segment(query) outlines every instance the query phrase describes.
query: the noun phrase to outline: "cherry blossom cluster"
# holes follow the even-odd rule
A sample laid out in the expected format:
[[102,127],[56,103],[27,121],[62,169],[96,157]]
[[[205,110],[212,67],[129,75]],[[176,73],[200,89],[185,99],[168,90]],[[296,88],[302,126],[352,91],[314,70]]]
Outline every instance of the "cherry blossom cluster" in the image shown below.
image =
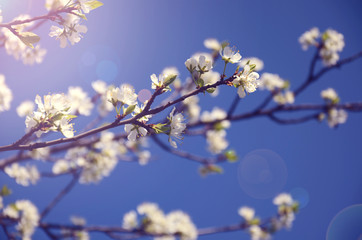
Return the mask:
[[270,73],[263,73],[260,80],[261,82],[261,89],[266,89],[272,92],[273,94],[273,100],[277,103],[281,105],[289,104],[293,104],[295,99],[294,98],[294,93],[288,89],[291,87],[289,82],[281,78],[279,75]]
[[0,74],[0,112],[9,110],[10,109],[10,105],[13,98],[12,92],[5,82],[5,76],[2,74]]
[[[6,24],[2,24],[3,18],[0,11],[0,24],[2,28],[1,31],[0,39],[3,43],[7,53],[12,56],[17,60],[21,60],[25,65],[32,65],[35,63],[41,63],[43,60],[47,51],[38,44],[33,46],[41,40],[39,36],[31,31],[39,26],[35,25],[35,21],[41,19],[53,21],[61,26],[51,26],[49,36],[54,37],[60,41],[60,46],[63,48],[67,46],[68,42],[72,45],[79,42],[83,36],[87,31],[87,26],[81,25],[82,21],[87,19],[85,15],[89,13],[90,11],[104,5],[100,2],[95,0],[46,0],[45,8],[50,12],[41,18],[33,19],[28,15],[21,15],[15,18],[10,22]],[[60,14],[65,12],[65,18]]]
[[56,22],[61,26],[59,27],[53,25],[50,29],[49,37],[56,37],[56,39],[60,41],[60,47],[64,48],[68,45],[68,41],[72,45],[79,42],[88,29],[85,25],[81,25],[83,20],[87,20],[85,14],[88,14],[90,11],[103,5],[100,1],[87,0],[47,0],[46,5],[47,10],[52,11],[63,8],[73,8],[77,11],[67,14],[65,18],[60,19]]
[[238,212],[241,217],[245,220],[245,225],[250,235],[252,240],[266,240],[271,239],[271,235],[283,228],[291,228],[292,224],[295,219],[295,214],[299,208],[299,203],[292,199],[291,195],[287,193],[281,193],[273,199],[273,203],[278,206],[278,215],[267,222],[262,222],[255,214],[255,209],[245,206],[239,208]]
[[[341,124],[345,123],[347,120],[348,115],[346,111],[342,109],[338,109],[334,106],[339,103],[340,99],[336,91],[332,88],[329,88],[322,91],[321,92],[321,96],[325,101],[328,107],[327,108],[327,122],[329,126],[329,127],[334,128]],[[319,117],[320,120],[323,120],[325,118],[325,114],[321,113]]]
[[3,210],[3,215],[18,222],[16,226],[16,230],[20,233],[23,240],[31,240],[31,236],[32,236],[37,226],[38,226],[40,217],[37,209],[35,205],[28,200],[19,200],[14,203],[7,205]]
[[152,235],[157,235],[160,237],[155,237],[155,239],[168,239],[173,240],[177,236],[183,240],[192,240],[197,239],[197,229],[189,216],[184,212],[179,210],[170,212],[171,213],[166,214],[159,208],[157,204],[153,203],[142,203],[137,207],[137,211],[132,210],[124,215],[123,220],[123,227],[128,230],[140,230]]
[[307,31],[300,36],[299,41],[305,51],[311,46],[316,46],[319,50],[319,54],[323,61],[326,66],[331,66],[336,64],[339,59],[339,52],[341,52],[345,46],[344,37],[342,34],[332,29],[328,29],[323,33],[321,34],[318,28],[315,27]]
[[[37,40],[35,36],[37,36],[25,31],[28,28],[32,27],[34,24],[34,22],[30,22],[28,23],[20,24],[12,26],[12,29],[4,28],[1,29],[4,39],[4,46],[7,54],[13,56],[16,60],[20,60],[26,65],[32,65],[35,63],[41,63],[43,60],[47,50],[43,48],[41,48],[39,44],[35,47],[29,47],[29,44],[33,44],[27,40],[33,37],[33,42]],[[20,15],[12,20],[12,22],[26,20],[32,18],[28,15]]]
[[44,133],[51,131],[58,131],[62,133],[65,137],[69,138],[74,136],[73,125],[70,121],[76,116],[70,114],[71,105],[67,97],[63,94],[54,94],[50,95],[45,95],[43,99],[44,99],[44,103],[39,95],[36,96],[35,101],[38,107],[36,111],[32,112],[28,115],[26,117],[25,123],[27,132],[35,132],[36,136],[39,137]]

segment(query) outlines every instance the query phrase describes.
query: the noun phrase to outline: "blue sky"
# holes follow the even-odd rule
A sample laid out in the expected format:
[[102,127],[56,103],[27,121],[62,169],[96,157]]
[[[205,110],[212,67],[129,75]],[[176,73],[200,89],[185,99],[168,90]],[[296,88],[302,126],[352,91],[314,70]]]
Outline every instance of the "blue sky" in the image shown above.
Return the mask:
[[[360,29],[362,4],[359,0],[341,1],[281,1],[216,1],[212,0],[186,1],[122,1],[103,0],[104,6],[90,13],[87,23],[88,32],[80,43],[62,50],[58,42],[48,37],[49,24],[35,32],[42,37],[40,44],[49,50],[42,64],[30,67],[26,66],[7,55],[3,48],[0,53],[0,72],[6,76],[6,82],[13,91],[12,111],[0,113],[0,145],[10,144],[23,135],[25,126],[23,120],[16,116],[15,107],[24,100],[33,100],[35,95],[67,91],[68,86],[79,86],[92,93],[91,82],[101,77],[108,82],[133,84],[137,92],[151,87],[150,75],[160,73],[164,67],[175,66],[179,69],[183,80],[188,76],[183,62],[197,51],[207,51],[203,46],[204,39],[211,37],[221,40],[227,40],[238,48],[243,57],[255,56],[261,58],[265,65],[263,72],[278,73],[281,77],[290,81],[292,91],[306,79],[309,64],[314,52],[310,50],[304,52],[298,42],[298,36],[315,25],[321,30],[332,28],[344,34],[346,46],[341,54],[341,59],[362,50],[362,33]],[[178,208],[188,212],[198,227],[218,226],[236,223],[242,219],[237,214],[237,209],[243,205],[254,207],[259,217],[268,217],[276,212],[271,196],[260,198],[265,192],[292,191],[304,205],[290,231],[281,231],[273,239],[325,239],[331,221],[345,208],[362,203],[362,170],[361,127],[362,114],[350,113],[347,123],[336,129],[330,129],[325,122],[310,122],[299,125],[281,126],[264,117],[233,123],[227,134],[230,146],[238,152],[240,159],[237,163],[223,164],[224,174],[201,177],[198,173],[198,164],[166,153],[150,141],[150,150],[157,161],[142,167],[135,163],[119,163],[112,175],[96,185],[79,185],[52,211],[46,220],[54,222],[69,222],[69,216],[74,214],[84,216],[89,224],[120,225],[124,214],[146,200],[156,202],[167,212]],[[343,102],[361,101],[362,72],[361,59],[339,69],[331,71],[296,99],[296,104],[309,103],[321,104],[320,91],[329,87],[335,88]],[[38,185],[25,188],[18,186],[1,172],[0,184],[7,183],[14,193],[5,202],[25,198],[35,202],[40,209],[44,208],[68,181],[68,177],[53,179],[42,179]],[[268,163],[273,177],[271,183],[260,188],[246,187],[239,181],[241,172],[248,166],[262,172],[264,166],[249,166],[250,153],[262,154]],[[5,21],[25,12],[34,15],[46,12],[40,1],[0,0]],[[206,110],[211,110],[215,105],[227,109],[237,92],[223,86],[218,99],[200,95],[201,106]],[[238,106],[237,112],[241,113],[251,109],[263,100],[268,94],[264,91],[259,91],[243,99]],[[186,139],[179,149],[206,155],[204,139],[191,137]],[[204,237],[204,239],[249,239],[245,233],[236,232]],[[350,208],[341,221],[345,223],[352,219]],[[90,118],[76,119],[76,126],[83,126]],[[360,229],[347,231],[357,237],[362,233]],[[343,226],[336,224],[333,230],[343,231]],[[44,170],[51,165],[40,164]],[[222,71],[220,62],[215,68]],[[113,132],[121,132],[124,128],[118,128]],[[39,231],[38,239],[45,238]],[[3,153],[0,158],[9,156]]]

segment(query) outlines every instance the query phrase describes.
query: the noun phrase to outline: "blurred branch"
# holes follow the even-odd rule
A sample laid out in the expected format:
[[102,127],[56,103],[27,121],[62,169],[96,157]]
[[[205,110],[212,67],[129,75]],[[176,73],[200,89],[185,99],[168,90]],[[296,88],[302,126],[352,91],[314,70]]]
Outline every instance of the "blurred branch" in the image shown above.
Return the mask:
[[191,153],[178,150],[172,148],[162,142],[156,135],[153,135],[151,136],[155,143],[159,146],[164,150],[174,155],[191,160],[192,161],[198,162],[198,163],[206,165],[219,162],[221,161],[221,158],[219,157],[210,158],[206,158],[191,154]]
[[79,174],[80,173],[73,173],[73,176],[71,181],[67,184],[65,188],[59,192],[59,193],[48,206],[44,209],[40,215],[40,222],[55,206],[66,194],[70,192],[70,190],[74,187],[78,180]]
[[[17,20],[7,23],[0,23],[0,27],[9,28],[7,29],[12,28],[12,26],[20,25],[33,22],[40,20],[49,20],[53,21],[57,18],[61,18],[59,14],[66,13],[72,13],[72,11],[77,10],[75,7],[65,7],[54,11],[50,11],[46,14],[44,15],[31,18],[23,20]],[[39,24],[35,26],[39,27],[41,25]],[[34,28],[30,29],[33,30],[34,30]]]

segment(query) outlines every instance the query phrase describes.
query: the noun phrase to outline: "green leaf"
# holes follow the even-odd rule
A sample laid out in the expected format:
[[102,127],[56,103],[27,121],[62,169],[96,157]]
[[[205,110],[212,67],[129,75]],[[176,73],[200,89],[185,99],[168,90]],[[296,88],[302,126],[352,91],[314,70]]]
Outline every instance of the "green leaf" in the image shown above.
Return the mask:
[[12,193],[11,189],[8,188],[7,185],[3,185],[2,189],[0,191],[0,196],[4,196],[3,197],[10,195]]
[[296,201],[292,204],[292,208],[293,212],[297,213],[299,210],[299,206],[300,208],[299,204],[300,203]]
[[217,173],[221,174],[223,173],[223,169],[219,166],[215,165],[205,165],[207,166],[203,166],[199,169],[199,173],[203,176],[207,176],[205,175],[212,173]]
[[99,7],[103,6],[103,3],[99,1],[95,0],[91,1],[89,1],[85,3],[87,6],[91,8],[91,10],[93,10]]
[[127,107],[128,108],[123,110],[125,116],[133,112],[136,106],[137,105],[131,105]]
[[206,91],[209,93],[213,93],[216,89],[217,88],[208,88]]
[[200,78],[197,80],[197,83],[199,87],[203,87],[204,85],[204,80]]
[[251,64],[250,67],[250,72],[254,70],[256,66],[255,64]]
[[173,75],[169,75],[165,78],[164,82],[164,86],[166,86],[166,87],[172,83],[177,77],[177,75],[175,74],[171,74]]
[[73,12],[74,14],[85,20],[87,20],[86,16],[84,16],[86,15],[79,12]]
[[170,131],[170,127],[164,127],[168,124],[164,124],[158,123],[160,124],[155,124],[151,127],[155,130],[156,134],[167,132],[168,132]]
[[255,218],[249,221],[248,222],[249,225],[259,225],[260,223],[260,219],[259,218]]
[[69,119],[73,119],[77,117],[76,115],[67,115],[66,118]]
[[210,165],[209,168],[210,171],[216,173],[222,174],[223,173],[223,169],[219,166],[215,165]]
[[21,32],[23,33],[18,33],[18,36],[19,38],[23,43],[29,47],[34,48],[33,44],[39,42],[40,38],[39,36],[31,32]]
[[238,160],[238,157],[235,151],[233,150],[229,150],[224,153],[224,154],[228,161],[230,162],[234,162]]
[[54,121],[52,122],[60,120],[64,115],[65,114],[59,113],[57,114],[52,117],[51,116],[51,120]]

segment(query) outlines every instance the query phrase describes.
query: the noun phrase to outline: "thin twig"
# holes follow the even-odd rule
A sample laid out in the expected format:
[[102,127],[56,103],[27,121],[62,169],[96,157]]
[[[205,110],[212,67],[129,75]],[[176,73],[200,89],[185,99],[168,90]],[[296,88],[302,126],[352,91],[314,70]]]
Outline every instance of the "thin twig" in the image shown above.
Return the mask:
[[55,206],[70,190],[74,187],[78,180],[78,175],[80,174],[74,174],[72,179],[66,187],[61,191],[60,192],[53,200],[43,211],[40,216],[41,216],[40,219],[43,219]]

